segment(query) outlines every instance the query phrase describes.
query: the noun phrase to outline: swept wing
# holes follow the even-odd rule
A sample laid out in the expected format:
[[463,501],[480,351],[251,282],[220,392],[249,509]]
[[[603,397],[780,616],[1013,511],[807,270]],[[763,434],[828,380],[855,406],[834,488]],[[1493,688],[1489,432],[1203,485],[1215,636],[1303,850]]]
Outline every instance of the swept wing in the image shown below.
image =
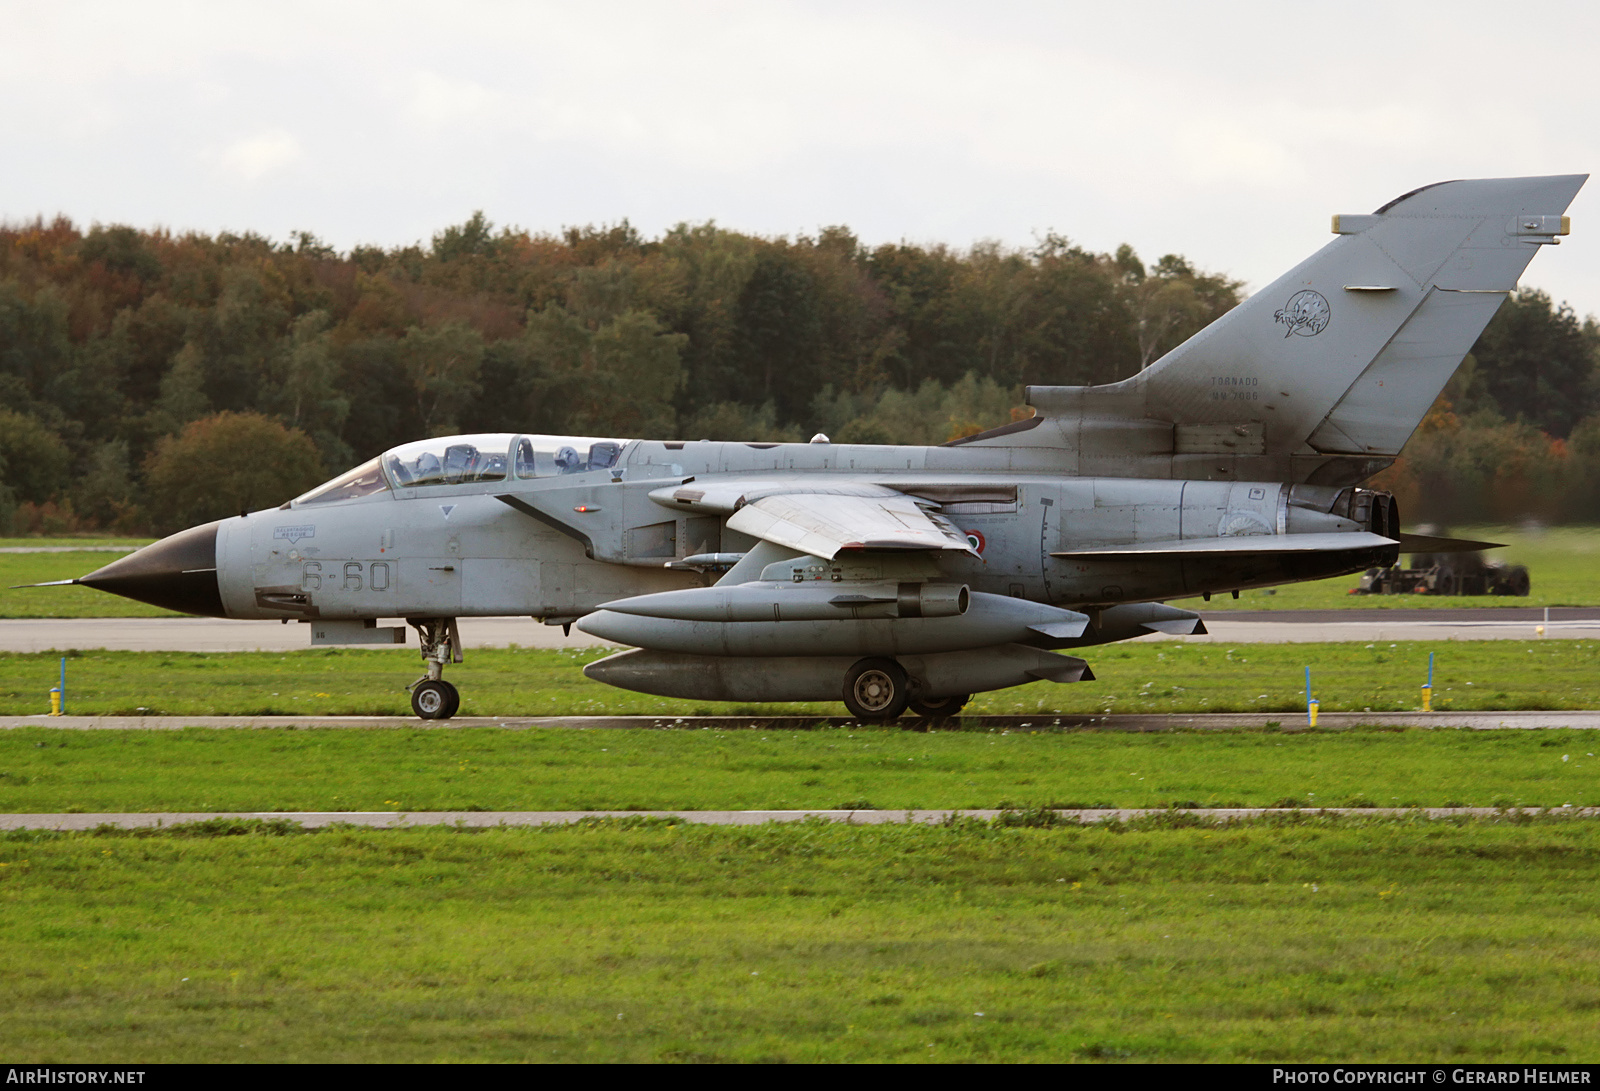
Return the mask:
[[965,534],[935,510],[936,506],[888,487],[864,482],[822,482],[798,478],[788,482],[719,482],[708,488],[695,488],[692,484],[653,491],[650,497],[663,506],[726,514],[728,528],[799,552],[830,560],[843,551],[953,551],[977,554]]

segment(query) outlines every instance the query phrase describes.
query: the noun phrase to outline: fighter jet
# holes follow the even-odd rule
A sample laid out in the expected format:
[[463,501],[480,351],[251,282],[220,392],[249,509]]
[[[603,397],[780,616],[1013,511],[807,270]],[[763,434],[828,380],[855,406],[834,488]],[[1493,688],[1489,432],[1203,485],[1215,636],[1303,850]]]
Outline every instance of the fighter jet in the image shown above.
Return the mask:
[[591,679],[646,693],[723,702],[842,701],[856,717],[950,716],[976,693],[1044,679],[1062,684],[1094,678],[1078,650],[1153,633],[1203,633],[1200,617],[1164,601],[1340,575],[1392,564],[1402,549],[1441,548],[1403,534],[1394,497],[1361,484],[1391,463],[1538,249],[1569,233],[1565,213],[1586,175],[1451,181],[1413,190],[1367,215],[1334,216],[1333,241],[1133,378],[1106,386],[1029,386],[1032,417],[937,447],[693,441],[508,434],[464,435],[406,443],[284,504],[175,533],[74,582],[194,615],[304,621],[313,644],[404,644],[407,629],[377,622],[402,618],[418,632],[426,673],[409,687],[414,713],[425,719],[451,718],[461,699],[442,672],[462,658],[459,617],[524,615],[630,647],[583,668]]

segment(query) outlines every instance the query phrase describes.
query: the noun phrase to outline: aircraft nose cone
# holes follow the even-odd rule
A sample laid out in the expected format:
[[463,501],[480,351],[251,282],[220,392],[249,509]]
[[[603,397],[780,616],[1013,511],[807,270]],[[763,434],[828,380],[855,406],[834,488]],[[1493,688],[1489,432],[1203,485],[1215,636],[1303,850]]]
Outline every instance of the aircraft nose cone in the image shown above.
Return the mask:
[[142,548],[78,580],[80,584],[160,607],[192,614],[226,617],[217,581],[216,542],[218,523],[213,522],[185,530]]

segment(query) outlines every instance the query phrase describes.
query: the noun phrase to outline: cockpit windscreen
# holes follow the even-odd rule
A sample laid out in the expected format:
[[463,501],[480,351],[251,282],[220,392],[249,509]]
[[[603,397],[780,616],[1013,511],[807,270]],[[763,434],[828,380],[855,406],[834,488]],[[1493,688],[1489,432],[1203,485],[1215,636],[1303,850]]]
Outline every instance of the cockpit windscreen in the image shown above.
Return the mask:
[[499,481],[506,479],[508,453],[513,437],[509,434],[486,434],[448,437],[419,441],[396,448],[382,456],[383,465],[397,487],[403,488]]
[[325,503],[353,499],[383,491],[389,488],[378,459],[373,459],[327,482],[296,499],[295,503],[302,505]]

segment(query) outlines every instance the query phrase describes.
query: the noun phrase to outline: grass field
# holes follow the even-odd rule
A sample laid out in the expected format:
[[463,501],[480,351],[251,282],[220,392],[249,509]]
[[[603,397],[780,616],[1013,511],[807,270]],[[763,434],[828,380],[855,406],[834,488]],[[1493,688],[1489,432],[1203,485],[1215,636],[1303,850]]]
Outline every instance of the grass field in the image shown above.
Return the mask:
[[1505,731],[1361,729],[1337,732],[1108,733],[1081,731],[917,733],[891,727],[772,731],[673,730],[287,729],[82,732],[38,727],[0,732],[0,811],[11,813],[185,811],[389,811],[1059,808],[1479,806],[1483,807],[1600,806],[1600,737],[1583,730]]
[[[31,1062],[286,1061],[1593,1061],[1600,1051],[1599,823],[1553,816],[1472,821],[1306,816],[1220,827],[1189,826],[1180,815],[1109,828],[829,826],[693,827],[641,819],[548,830],[321,830],[232,822],[166,831],[0,834],[0,1047]],[[1039,684],[979,696],[971,711],[1041,713],[1037,733],[905,732],[892,728],[783,731],[226,730],[74,732],[35,727],[0,732],[0,811],[63,810],[901,808],[1218,805],[1595,805],[1600,799],[1591,732],[1392,731],[1111,734],[1049,730],[1048,712],[1272,711],[1299,720],[1305,665],[1325,710],[1416,709],[1430,649],[1436,653],[1436,708],[1600,708],[1600,643],[1553,640],[1342,645],[1116,645],[1087,652],[1101,681],[1069,686]],[[68,664],[69,712],[404,714],[416,652],[319,649],[285,654],[71,653]],[[475,649],[449,676],[463,687],[463,714],[802,712],[838,715],[836,704],[742,709],[634,695],[587,682],[578,668],[597,653]],[[1526,552],[1535,590],[1529,599],[1424,599],[1415,605],[1555,605],[1599,602],[1583,549],[1554,531],[1548,560]],[[0,714],[44,712],[59,657],[0,654]],[[159,612],[79,588],[0,591],[0,616],[18,616],[18,595],[61,595],[55,617]],[[1402,606],[1414,601],[1345,597],[1351,578],[1239,600],[1238,607]],[[0,583],[83,575],[110,554],[0,555]]]
[[74,537],[0,537],[0,549],[17,549],[30,550],[71,546],[94,548],[110,546],[124,546],[135,547],[149,544],[155,539],[134,537],[109,537],[78,536]]
[[[1044,682],[977,695],[967,709],[973,713],[1282,712],[1287,720],[1304,714],[1304,668],[1311,667],[1314,693],[1325,711],[1417,710],[1431,652],[1435,653],[1434,707],[1443,710],[1600,708],[1600,643],[1595,640],[1530,640],[1253,645],[1187,644],[1177,641],[1114,644],[1085,650],[1098,680],[1062,686]],[[67,652],[67,704],[73,714],[411,715],[404,686],[422,673],[415,650],[318,648],[285,653]],[[596,684],[582,676],[581,665],[608,653],[601,650],[474,649],[447,674],[462,690],[462,716],[609,715],[844,714],[842,703],[746,706],[655,697]],[[0,715],[44,714],[59,676],[59,653],[0,653]]]
[[[15,586],[81,577],[116,560],[122,553],[79,551],[62,553],[0,553],[0,618],[180,617],[184,615],[81,586],[33,587]],[[1,544],[31,543],[34,547],[58,542],[50,539],[6,539]]]
[[580,829],[275,832],[239,826],[145,833],[0,835],[0,1049],[31,1062],[290,1061],[1513,1061],[1592,1060],[1600,1050],[1600,922],[1592,880],[1600,861],[1600,824],[1555,818],[1467,823],[1306,818],[1217,829],[1164,821],[1104,829],[856,827],[815,824],[736,828],[601,823]]

